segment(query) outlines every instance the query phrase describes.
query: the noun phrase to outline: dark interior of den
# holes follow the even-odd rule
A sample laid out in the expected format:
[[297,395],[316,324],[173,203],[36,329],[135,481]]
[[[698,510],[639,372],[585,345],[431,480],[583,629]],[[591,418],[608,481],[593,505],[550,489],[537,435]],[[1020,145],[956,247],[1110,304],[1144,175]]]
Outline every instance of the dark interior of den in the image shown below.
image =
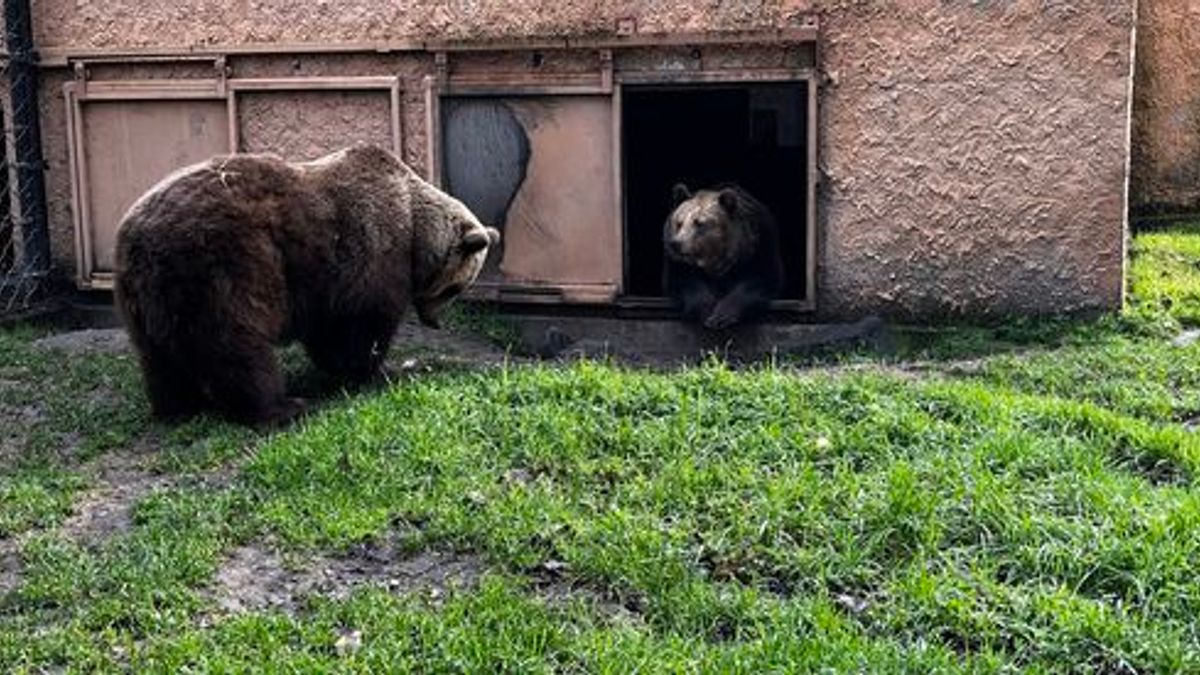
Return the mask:
[[628,86],[624,89],[622,114],[626,243],[625,295],[649,298],[662,296],[662,227],[672,208],[671,186],[681,181],[694,191],[721,183],[736,183],[754,195],[772,211],[778,221],[786,281],[782,299],[804,299],[805,287],[807,214],[808,91],[806,82],[668,86]]

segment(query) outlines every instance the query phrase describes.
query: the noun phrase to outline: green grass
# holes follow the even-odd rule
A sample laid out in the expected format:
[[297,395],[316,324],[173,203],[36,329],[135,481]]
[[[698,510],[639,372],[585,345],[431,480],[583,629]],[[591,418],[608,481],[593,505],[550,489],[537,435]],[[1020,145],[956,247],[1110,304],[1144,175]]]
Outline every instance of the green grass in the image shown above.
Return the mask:
[[1170,230],[1141,234],[1134,241],[1131,273],[1136,282],[1133,287],[1134,299],[1131,315],[1154,319],[1164,318],[1189,326],[1200,325],[1200,237],[1196,237],[1196,227],[1182,227]]
[[[318,414],[287,432],[261,437],[206,419],[170,430],[150,424],[129,356],[58,356],[34,349],[30,330],[0,334],[0,379],[25,383],[0,388],[0,404],[44,411],[16,437],[21,449],[0,474],[0,535],[18,536],[21,582],[0,600],[0,670],[20,672],[59,667],[83,671],[462,672],[1199,672],[1200,657],[1200,440],[1189,428],[1200,415],[1200,344],[1174,346],[1173,335],[1200,322],[1200,227],[1138,237],[1128,311],[1093,321],[1052,319],[911,333],[899,360],[851,369],[768,366],[739,372],[714,362],[672,373],[637,371],[594,362],[424,374],[384,391],[335,398]],[[266,542],[297,557],[334,555],[385,537],[407,551],[450,550],[478,555],[488,569],[480,585],[435,593],[363,588],[342,601],[314,595],[296,612],[217,613],[209,590],[224,557],[237,546]],[[175,482],[138,500],[130,529],[96,545],[75,542],[57,527],[90,486],[86,467],[130,446],[154,444],[150,464]],[[237,469],[233,482],[215,488],[203,479],[221,465]],[[362,647],[339,651],[338,636],[359,630]],[[564,600],[552,600],[546,584],[577,589]]]
[[27,467],[7,473],[0,481],[0,536],[9,536],[37,527],[45,527],[56,523],[71,510],[72,499],[83,481],[80,477],[61,468]]
[[476,304],[456,303],[446,309],[442,322],[447,328],[481,336],[503,349],[513,349],[520,341],[519,329],[509,321],[485,307]]

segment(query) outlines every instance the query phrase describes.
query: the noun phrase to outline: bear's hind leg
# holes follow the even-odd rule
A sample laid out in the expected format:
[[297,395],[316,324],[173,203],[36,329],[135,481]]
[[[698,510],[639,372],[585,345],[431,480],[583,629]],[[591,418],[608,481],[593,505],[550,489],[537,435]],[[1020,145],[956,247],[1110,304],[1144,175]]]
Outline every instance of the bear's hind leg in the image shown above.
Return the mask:
[[207,389],[213,406],[227,418],[239,423],[260,426],[271,426],[285,424],[305,412],[302,401],[286,397],[285,381],[270,343],[265,342],[261,344],[245,345],[221,351],[208,366]]
[[146,392],[150,401],[152,416],[161,420],[175,420],[192,416],[200,412],[205,405],[199,384],[185,367],[165,349],[158,347],[146,347],[139,352]]

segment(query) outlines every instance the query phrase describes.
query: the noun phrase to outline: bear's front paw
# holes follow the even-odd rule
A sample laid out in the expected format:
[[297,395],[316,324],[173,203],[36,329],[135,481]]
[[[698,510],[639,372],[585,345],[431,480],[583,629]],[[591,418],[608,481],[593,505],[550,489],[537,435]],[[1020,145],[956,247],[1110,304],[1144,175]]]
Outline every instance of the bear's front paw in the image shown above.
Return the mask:
[[739,319],[738,313],[719,307],[707,317],[704,322],[705,327],[712,330],[722,330],[730,327],[737,323]]
[[305,399],[297,397],[290,397],[279,400],[258,422],[258,426],[266,430],[284,428],[305,415],[308,411],[308,403]]

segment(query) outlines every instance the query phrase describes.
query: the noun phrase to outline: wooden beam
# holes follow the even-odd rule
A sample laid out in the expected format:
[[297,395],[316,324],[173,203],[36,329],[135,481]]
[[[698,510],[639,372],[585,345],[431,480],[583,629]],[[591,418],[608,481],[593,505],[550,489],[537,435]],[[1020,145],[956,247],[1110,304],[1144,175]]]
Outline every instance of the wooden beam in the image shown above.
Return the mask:
[[212,59],[219,56],[350,53],[456,52],[643,48],[718,45],[783,44],[817,41],[818,24],[816,17],[806,17],[801,25],[772,29],[702,32],[613,34],[594,36],[446,39],[410,39],[406,40],[212,45],[182,45],[158,47],[92,48],[64,46],[40,48],[40,64],[44,67],[62,67],[79,60],[95,63],[165,62]]

